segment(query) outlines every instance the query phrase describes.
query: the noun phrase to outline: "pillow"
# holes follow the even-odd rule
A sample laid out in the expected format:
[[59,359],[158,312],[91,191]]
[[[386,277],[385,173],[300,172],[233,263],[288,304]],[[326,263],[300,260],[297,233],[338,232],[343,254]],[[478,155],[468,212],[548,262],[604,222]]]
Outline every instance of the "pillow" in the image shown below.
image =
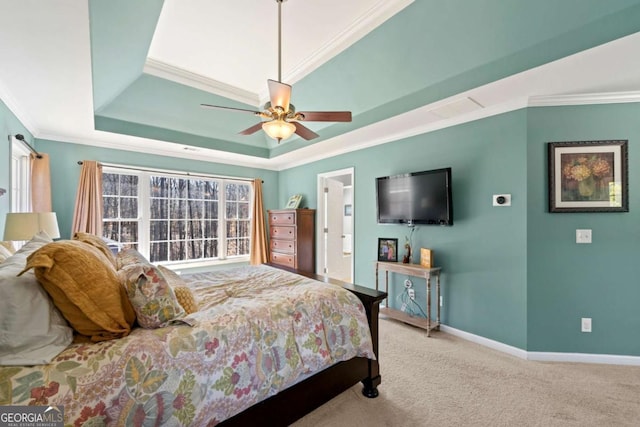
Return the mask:
[[38,282],[33,272],[28,272],[19,277],[15,277],[24,268],[27,257],[32,252],[52,241],[46,234],[35,237],[17,252],[0,265],[0,365],[26,365],[47,364],[73,341],[73,332],[42,287]]
[[1,245],[0,246],[0,263],[1,263],[11,256],[13,254],[7,248]]
[[70,240],[51,243],[39,249],[28,257],[24,273],[32,267],[38,280],[53,300],[55,305],[77,333],[93,341],[103,341],[123,337],[129,334],[135,319],[135,313],[119,281],[115,270],[106,257],[96,248],[79,241]]
[[102,252],[105,256],[112,264],[115,269],[116,265],[116,260],[111,250],[106,243],[101,237],[92,234],[81,232],[76,232],[73,237],[73,239],[86,243],[93,246]]
[[146,263],[129,264],[117,272],[136,313],[138,323],[141,327],[149,329],[164,327],[185,316],[185,312],[165,278],[156,266]]
[[194,296],[191,290],[183,279],[178,274],[166,267],[160,265],[158,268],[165,278],[172,289],[179,303],[185,311],[187,315],[198,311],[198,306]]
[[141,254],[135,249],[131,248],[127,248],[117,253],[116,257],[116,270],[120,270],[127,265],[131,265],[140,263],[145,264],[149,264],[149,261]]

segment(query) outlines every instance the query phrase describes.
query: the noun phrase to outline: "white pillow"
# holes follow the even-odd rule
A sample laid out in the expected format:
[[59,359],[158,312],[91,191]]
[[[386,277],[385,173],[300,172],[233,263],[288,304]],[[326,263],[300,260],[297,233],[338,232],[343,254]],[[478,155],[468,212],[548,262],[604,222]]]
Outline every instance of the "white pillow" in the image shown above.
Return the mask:
[[19,277],[16,275],[25,267],[27,257],[36,250],[53,241],[44,233],[40,233],[13,255],[0,264],[0,365],[24,365],[47,364],[73,341],[73,331],[51,301],[49,296],[37,281],[32,270]]
[[11,256],[13,254],[7,248],[1,245],[0,246],[0,263],[1,263]]

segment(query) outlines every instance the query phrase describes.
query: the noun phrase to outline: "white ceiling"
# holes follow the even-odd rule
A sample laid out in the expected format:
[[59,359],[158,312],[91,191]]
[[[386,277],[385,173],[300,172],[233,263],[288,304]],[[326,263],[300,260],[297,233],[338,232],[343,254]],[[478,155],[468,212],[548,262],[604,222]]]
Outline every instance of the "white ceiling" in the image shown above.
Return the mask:
[[[167,74],[157,70],[177,70],[175,80],[186,73],[209,80],[209,85],[216,88],[215,93],[258,106],[265,102],[268,95],[266,84],[268,78],[276,79],[278,75],[278,3],[274,0],[234,0],[233,7],[221,7],[217,2],[208,0],[165,0],[149,51],[146,72],[172,78]],[[293,84],[406,6],[414,0],[286,0],[282,3],[281,40],[282,81]]]
[[[4,65],[0,69],[0,97],[36,138],[57,140],[137,151],[146,151],[173,156],[267,168],[276,170],[456,124],[531,105],[550,105],[604,102],[640,102],[640,56],[628,52],[640,52],[640,34],[635,34],[437,102],[380,122],[271,159],[267,159],[200,148],[190,152],[182,145],[94,130],[88,7],[87,1],[67,0],[0,0],[0,51]],[[146,64],[150,69],[177,70],[204,78],[212,91],[219,90],[227,96],[248,97],[259,102],[264,99],[265,81],[277,72],[275,57],[277,8],[275,0],[236,0],[221,8],[209,0],[166,0]],[[283,80],[293,83],[365,34],[408,3],[371,0],[344,1],[334,0],[304,0],[288,0],[283,7]],[[223,28],[228,37],[220,38],[207,33],[210,28]],[[436,114],[432,110],[446,106],[449,112]],[[246,13],[250,9],[261,8],[260,13]],[[475,102],[484,108],[466,108]],[[461,100],[468,97],[474,101],[470,104]],[[461,108],[463,113],[447,117]]]

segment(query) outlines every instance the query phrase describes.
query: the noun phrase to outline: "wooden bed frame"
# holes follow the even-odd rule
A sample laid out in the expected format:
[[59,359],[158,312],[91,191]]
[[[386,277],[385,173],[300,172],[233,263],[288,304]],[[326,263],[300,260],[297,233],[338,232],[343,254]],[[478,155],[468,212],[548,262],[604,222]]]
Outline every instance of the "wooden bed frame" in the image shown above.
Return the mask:
[[[362,381],[363,387],[362,394],[372,399],[378,396],[377,386],[381,383],[381,379],[378,360],[357,357],[346,361],[340,362],[273,396],[220,423],[219,427],[256,425],[287,426],[307,414],[357,383]],[[295,273],[323,282],[339,285],[355,294],[364,305],[371,332],[374,353],[378,358],[378,325],[379,305],[382,300],[386,298],[387,294],[376,290],[332,279],[319,275],[302,272],[275,264],[268,265]]]

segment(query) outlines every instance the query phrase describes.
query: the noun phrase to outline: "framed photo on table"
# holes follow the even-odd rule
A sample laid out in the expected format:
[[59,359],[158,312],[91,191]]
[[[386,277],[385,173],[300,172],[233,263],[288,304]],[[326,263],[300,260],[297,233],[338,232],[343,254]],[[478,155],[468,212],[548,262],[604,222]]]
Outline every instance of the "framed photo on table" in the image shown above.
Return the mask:
[[286,209],[296,209],[298,208],[300,204],[302,199],[302,195],[301,194],[297,194],[290,197],[285,208]]
[[548,160],[549,212],[628,212],[628,169],[627,140],[610,140],[602,141],[548,142]]
[[398,239],[392,238],[378,238],[378,261],[397,262],[397,251]]

